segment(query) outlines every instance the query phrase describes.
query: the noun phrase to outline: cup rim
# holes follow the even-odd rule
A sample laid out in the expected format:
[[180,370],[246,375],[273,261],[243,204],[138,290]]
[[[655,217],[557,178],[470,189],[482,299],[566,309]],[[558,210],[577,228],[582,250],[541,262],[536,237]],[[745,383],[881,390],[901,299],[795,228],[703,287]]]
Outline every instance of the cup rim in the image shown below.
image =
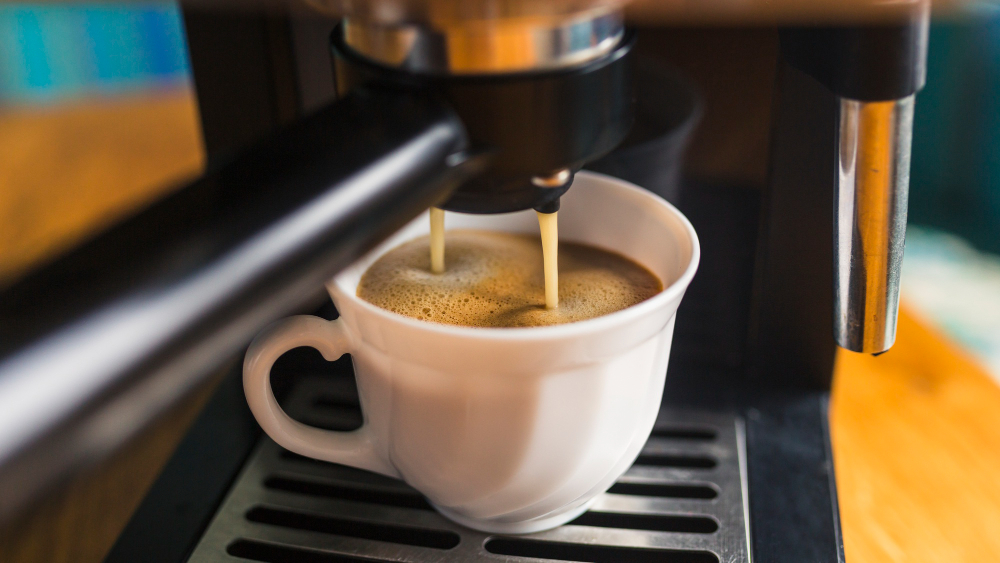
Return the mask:
[[447,324],[415,319],[376,306],[341,288],[337,282],[339,275],[328,281],[326,285],[332,297],[345,298],[366,311],[387,321],[397,323],[419,330],[445,335],[476,339],[509,341],[522,340],[549,340],[605,331],[612,325],[626,324],[676,300],[678,301],[694,277],[700,262],[700,243],[693,226],[684,214],[666,200],[654,193],[619,178],[591,171],[580,171],[577,176],[591,176],[613,184],[615,188],[630,191],[665,209],[680,222],[688,236],[691,246],[691,257],[682,274],[672,283],[657,294],[639,303],[611,313],[588,319],[562,324],[531,327],[475,327]]

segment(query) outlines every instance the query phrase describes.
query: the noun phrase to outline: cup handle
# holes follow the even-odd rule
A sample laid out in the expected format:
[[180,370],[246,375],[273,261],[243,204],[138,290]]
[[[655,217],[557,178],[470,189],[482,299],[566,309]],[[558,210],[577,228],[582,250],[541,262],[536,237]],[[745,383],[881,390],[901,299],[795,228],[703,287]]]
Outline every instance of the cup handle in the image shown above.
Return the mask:
[[289,451],[312,458],[373,471],[398,478],[394,468],[377,455],[367,419],[359,429],[348,432],[325,430],[303,424],[289,417],[281,408],[275,398],[270,383],[270,372],[274,362],[287,351],[300,346],[309,346],[319,350],[326,360],[333,361],[352,351],[351,341],[341,320],[327,321],[316,316],[300,315],[286,318],[270,325],[254,338],[247,352],[244,363],[244,389],[250,409],[263,430],[277,443]]

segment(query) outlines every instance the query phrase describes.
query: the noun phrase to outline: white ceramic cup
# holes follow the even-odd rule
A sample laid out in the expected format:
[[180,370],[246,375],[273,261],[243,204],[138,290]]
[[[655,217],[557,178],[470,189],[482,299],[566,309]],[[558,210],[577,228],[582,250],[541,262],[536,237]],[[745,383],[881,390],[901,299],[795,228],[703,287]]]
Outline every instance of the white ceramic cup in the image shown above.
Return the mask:
[[[380,255],[408,240],[429,233],[429,218],[421,216],[326,285],[341,316],[333,322],[306,315],[287,318],[264,329],[249,346],[244,365],[244,388],[251,409],[264,431],[282,447],[304,456],[365,469],[402,479],[422,493],[445,516],[470,528],[499,533],[528,533],[556,527],[577,517],[632,464],[649,436],[660,406],[677,307],[696,270],[700,252],[696,233],[683,215],[660,197],[618,179],[581,171],[562,201],[559,217],[560,238],[615,250],[646,266],[664,282],[665,289],[652,298],[615,313],[575,323],[532,328],[472,328],[419,321],[378,308],[356,297],[356,288],[363,273]],[[316,347],[328,361],[351,353],[365,422],[352,432],[325,431],[293,420],[281,410],[270,388],[269,373],[276,358],[298,345]],[[446,226],[538,234],[537,215],[530,211],[490,216],[448,214]]]

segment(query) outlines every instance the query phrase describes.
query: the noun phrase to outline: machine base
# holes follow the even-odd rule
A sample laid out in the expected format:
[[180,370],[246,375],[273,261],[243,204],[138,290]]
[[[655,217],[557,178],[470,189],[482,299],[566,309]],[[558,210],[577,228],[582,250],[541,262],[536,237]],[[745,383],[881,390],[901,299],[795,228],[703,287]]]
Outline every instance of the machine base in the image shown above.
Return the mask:
[[[585,506],[538,521],[510,524],[472,521],[432,506],[424,497],[403,482],[364,471],[301,457],[286,451],[264,436],[187,561],[194,563],[216,563],[250,559],[263,562],[308,561],[336,563],[370,561],[498,562],[500,556],[569,561],[709,562],[744,563],[750,562],[745,445],[742,418],[732,414],[670,409],[662,412],[637,462],[609,490]],[[306,378],[294,390],[286,410],[307,423],[345,430],[362,422],[351,383],[340,378]]]

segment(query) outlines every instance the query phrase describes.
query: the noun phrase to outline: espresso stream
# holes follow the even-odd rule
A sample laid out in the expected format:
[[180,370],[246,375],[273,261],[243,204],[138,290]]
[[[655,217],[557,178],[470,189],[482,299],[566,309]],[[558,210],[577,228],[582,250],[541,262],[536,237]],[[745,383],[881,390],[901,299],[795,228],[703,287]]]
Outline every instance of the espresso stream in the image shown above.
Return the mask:
[[558,307],[559,303],[558,276],[558,212],[548,213],[537,212],[539,222],[543,260],[544,285],[545,305],[547,309],[554,309]]
[[[439,248],[448,249],[443,272],[435,274],[431,268],[432,245],[430,237],[422,237],[398,246],[382,256],[365,272],[356,290],[359,297],[380,307],[412,318],[448,324],[478,327],[524,327],[560,324],[583,320],[615,312],[648,299],[662,290],[661,281],[644,267],[619,254],[583,244],[563,242],[559,245],[558,278],[558,296],[551,295],[555,307],[546,307],[545,270],[541,243],[538,237],[500,232],[471,230],[455,230],[445,233]],[[555,272],[555,257],[553,252],[548,266]]]

